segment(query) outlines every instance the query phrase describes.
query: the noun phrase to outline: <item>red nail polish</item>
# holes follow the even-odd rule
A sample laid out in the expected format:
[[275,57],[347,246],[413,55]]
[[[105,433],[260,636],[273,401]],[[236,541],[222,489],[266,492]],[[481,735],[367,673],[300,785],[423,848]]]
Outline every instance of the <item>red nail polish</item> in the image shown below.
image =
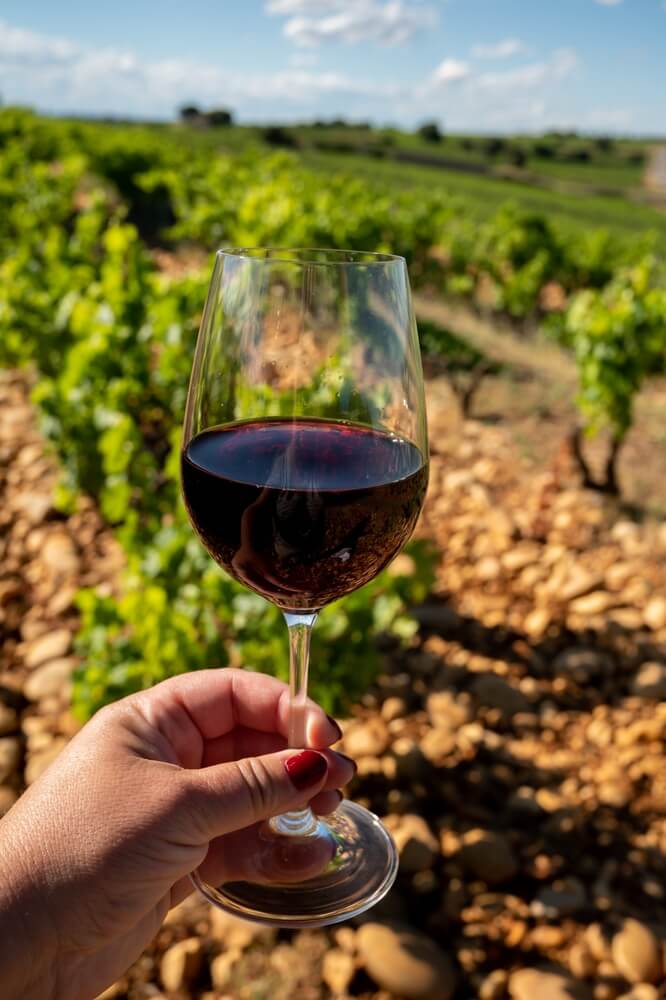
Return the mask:
[[285,768],[292,782],[298,790],[302,790],[320,781],[324,776],[328,768],[328,764],[325,757],[315,751],[307,749],[290,758],[285,763]]
[[343,734],[341,729],[339,725],[336,721],[331,715],[326,715],[327,719],[332,726],[336,729],[337,733],[337,739],[336,741],[341,739]]

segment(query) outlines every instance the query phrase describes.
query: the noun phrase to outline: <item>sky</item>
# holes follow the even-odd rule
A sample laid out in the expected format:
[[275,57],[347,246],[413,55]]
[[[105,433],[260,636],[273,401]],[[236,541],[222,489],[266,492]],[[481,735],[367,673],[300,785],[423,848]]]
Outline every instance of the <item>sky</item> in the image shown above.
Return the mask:
[[230,108],[240,122],[294,121],[336,117],[411,128],[426,120],[436,120],[451,132],[540,132],[554,127],[597,133],[666,134],[666,0],[215,0],[116,0],[108,5],[79,0],[0,0],[0,96],[5,104],[27,104],[45,112],[171,120],[183,104]]

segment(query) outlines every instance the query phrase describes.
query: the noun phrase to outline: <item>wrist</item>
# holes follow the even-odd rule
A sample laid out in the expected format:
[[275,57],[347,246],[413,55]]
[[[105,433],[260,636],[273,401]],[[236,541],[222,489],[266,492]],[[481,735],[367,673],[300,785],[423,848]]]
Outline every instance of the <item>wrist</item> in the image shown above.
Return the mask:
[[12,818],[8,815],[0,823],[0,968],[2,968],[3,1000],[48,1000],[55,995],[57,944],[57,937],[51,928],[46,909],[44,893],[39,887],[36,862],[34,867],[21,848]]

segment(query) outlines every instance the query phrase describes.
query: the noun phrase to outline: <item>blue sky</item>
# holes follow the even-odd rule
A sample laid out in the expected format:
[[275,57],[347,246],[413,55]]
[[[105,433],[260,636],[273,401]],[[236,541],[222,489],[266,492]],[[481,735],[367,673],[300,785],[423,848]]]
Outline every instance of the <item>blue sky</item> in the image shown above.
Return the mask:
[[296,120],[337,116],[411,127],[426,119],[439,119],[450,131],[539,131],[552,127],[574,127],[587,132],[666,133],[666,0],[307,0],[160,0],[121,0],[99,5],[73,0],[61,5],[48,0],[0,0],[0,93],[5,103],[26,103],[47,111],[171,118],[182,103],[231,107],[240,121]]

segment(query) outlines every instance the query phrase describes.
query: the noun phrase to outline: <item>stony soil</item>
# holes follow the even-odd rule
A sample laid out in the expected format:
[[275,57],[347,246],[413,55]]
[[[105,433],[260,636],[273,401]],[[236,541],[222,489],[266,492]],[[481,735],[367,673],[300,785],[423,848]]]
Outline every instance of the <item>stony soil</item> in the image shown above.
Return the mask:
[[[417,613],[422,629],[412,648],[402,652],[387,644],[384,674],[344,724],[344,747],[360,764],[350,794],[384,817],[398,844],[402,863],[395,891],[362,921],[328,931],[276,932],[234,921],[192,898],[170,914],[152,946],[107,997],[225,1000],[317,1000],[332,997],[522,1000],[562,998],[658,1000],[666,997],[666,525],[629,522],[596,495],[579,489],[567,453],[560,453],[547,469],[528,468],[505,430],[469,421],[461,425],[444,388],[431,386],[432,469],[430,494],[419,532],[441,548],[436,594]],[[43,771],[77,727],[66,710],[77,616],[73,600],[78,585],[113,588],[123,560],[110,534],[89,502],[68,518],[55,512],[51,495],[57,471],[35,429],[23,377],[5,372],[0,383],[0,813]]]

